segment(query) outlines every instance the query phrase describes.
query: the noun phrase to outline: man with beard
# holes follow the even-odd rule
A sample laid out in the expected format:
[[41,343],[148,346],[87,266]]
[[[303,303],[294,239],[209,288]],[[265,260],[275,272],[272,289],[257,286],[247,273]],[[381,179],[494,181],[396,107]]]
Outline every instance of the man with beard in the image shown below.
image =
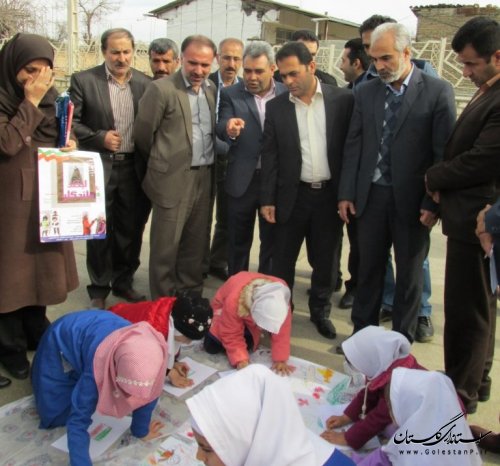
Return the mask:
[[152,41],[149,46],[148,51],[149,61],[154,80],[173,74],[176,70],[179,64],[179,56],[178,47],[176,43],[170,39],[166,38],[159,38]]
[[393,313],[393,329],[405,335],[410,341],[414,340],[423,282],[421,267],[429,247],[429,231],[437,220],[437,206],[425,192],[424,175],[427,168],[442,159],[444,147],[455,120],[455,104],[451,85],[421,72],[411,61],[411,41],[409,33],[402,24],[386,23],[373,30],[370,54],[380,79],[374,79],[358,87],[355,97],[355,106],[345,147],[339,191],[339,214],[346,223],[355,214],[358,228],[359,263],[357,295],[352,310],[352,318],[355,332],[369,325],[378,325],[385,271],[390,247],[394,246],[397,272],[397,277]]

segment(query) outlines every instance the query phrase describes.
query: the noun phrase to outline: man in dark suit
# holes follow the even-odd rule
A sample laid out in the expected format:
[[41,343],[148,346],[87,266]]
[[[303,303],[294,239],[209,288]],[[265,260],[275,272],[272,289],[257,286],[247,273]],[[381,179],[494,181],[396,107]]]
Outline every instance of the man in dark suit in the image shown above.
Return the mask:
[[496,314],[496,301],[490,287],[488,265],[475,233],[477,213],[487,204],[492,204],[498,199],[500,183],[500,25],[491,18],[476,17],[470,20],[459,29],[452,42],[452,46],[463,66],[463,76],[469,78],[479,89],[460,116],[445,149],[443,161],[427,171],[427,188],[440,203],[443,231],[447,238],[444,309],[445,314],[444,341],[445,371],[454,383],[467,411],[471,413],[477,410],[477,402],[489,399],[491,387],[490,371],[494,353]]
[[[228,259],[229,276],[248,269],[256,214],[259,210],[260,179],[261,165],[260,158],[266,102],[287,90],[282,83],[275,83],[272,76],[275,68],[274,53],[271,46],[267,42],[253,41],[245,49],[243,55],[243,81],[221,91],[219,106],[219,117],[217,125],[217,133],[220,138],[229,144],[228,160],[229,160],[225,186],[228,202],[228,234],[229,238]],[[259,216],[260,238],[259,273],[271,274],[271,262],[273,243],[273,226]]]
[[316,326],[319,333],[327,338],[336,338],[336,330],[329,318],[331,308],[332,280],[332,263],[336,247],[341,235],[342,224],[336,214],[337,189],[342,155],[353,103],[351,91],[321,84],[315,76],[315,64],[309,51],[302,42],[289,42],[277,53],[276,59],[280,74],[289,91],[284,93],[267,103],[262,155],[261,212],[267,222],[276,223],[274,244],[272,274],[285,280],[291,289],[293,288],[296,262],[302,243],[306,238],[311,249],[312,272],[309,305],[311,320]]
[[76,74],[71,77],[70,94],[75,106],[73,127],[81,149],[100,153],[104,169],[107,225],[107,235],[105,240],[87,240],[87,267],[91,282],[88,289],[92,307],[105,308],[105,300],[111,288],[115,295],[122,297],[129,301],[139,301],[145,299],[144,295],[132,289],[133,276],[138,267],[144,223],[144,194],[141,190],[133,137],[133,124],[139,100],[151,80],[146,75],[130,67],[134,49],[134,39],[130,32],[124,29],[112,29],[102,33],[101,47],[105,63],[99,66]]
[[[204,272],[223,280],[228,279],[228,201],[225,190],[225,184],[229,144],[216,137],[215,175],[216,179],[215,192],[211,202],[209,221],[207,249],[205,254],[203,266]],[[225,88],[240,82],[238,74],[242,64],[242,57],[244,44],[241,40],[234,38],[226,38],[220,42],[216,58],[220,68],[208,76],[210,80],[215,83],[217,91],[217,116],[219,112],[221,91]],[[213,214],[214,201],[216,205],[215,226],[211,244],[210,238]]]
[[450,84],[422,73],[411,61],[411,41],[409,33],[403,25],[395,23],[385,23],[373,30],[370,53],[380,79],[374,79],[358,87],[355,93],[355,105],[344,155],[339,193],[339,213],[344,222],[349,222],[350,215],[356,215],[359,251],[358,288],[352,311],[352,318],[355,332],[369,325],[378,325],[385,271],[390,247],[394,246],[397,271],[396,289],[393,312],[393,329],[405,335],[410,341],[414,341],[423,283],[422,264],[429,248],[429,231],[437,220],[437,205],[425,194],[424,173],[431,165],[441,160],[445,143],[452,129],[455,118],[455,105],[453,91]]
[[209,38],[200,35],[186,37],[181,46],[181,69],[171,76],[153,81],[142,97],[134,127],[134,137],[139,152],[147,161],[147,170],[142,185],[153,206],[150,236],[150,253],[149,272],[152,299],[192,291],[200,294],[203,288],[202,263],[206,245],[209,207],[213,189],[213,170],[214,162],[216,87],[207,79],[216,51],[216,46]]

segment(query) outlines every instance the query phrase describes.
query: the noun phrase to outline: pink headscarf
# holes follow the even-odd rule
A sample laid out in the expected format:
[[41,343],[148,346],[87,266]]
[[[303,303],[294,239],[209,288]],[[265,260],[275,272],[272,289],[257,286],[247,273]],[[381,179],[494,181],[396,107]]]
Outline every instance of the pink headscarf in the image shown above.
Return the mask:
[[147,322],[141,322],[116,330],[106,337],[97,348],[94,358],[94,375],[99,395],[97,409],[100,413],[120,418],[158,398],[162,391],[167,363],[167,348],[164,336],[155,330]]

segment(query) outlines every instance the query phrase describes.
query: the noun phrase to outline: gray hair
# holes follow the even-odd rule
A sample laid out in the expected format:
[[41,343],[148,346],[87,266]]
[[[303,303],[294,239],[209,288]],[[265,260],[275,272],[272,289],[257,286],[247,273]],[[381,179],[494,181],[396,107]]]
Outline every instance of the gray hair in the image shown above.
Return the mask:
[[275,64],[275,57],[273,49],[269,43],[264,41],[253,41],[247,45],[244,50],[243,55],[243,61],[247,56],[253,59],[257,58],[263,55],[267,57],[270,65]]
[[393,35],[395,43],[394,48],[399,52],[403,52],[406,47],[411,47],[411,38],[410,34],[408,30],[403,24],[399,23],[385,23],[376,27],[373,31],[371,37],[371,47],[383,35],[387,33],[391,33]]
[[149,46],[148,51],[148,56],[151,57],[151,52],[161,55],[165,54],[172,50],[174,59],[177,59],[179,55],[179,50],[177,44],[173,40],[166,38],[159,38],[152,41]]

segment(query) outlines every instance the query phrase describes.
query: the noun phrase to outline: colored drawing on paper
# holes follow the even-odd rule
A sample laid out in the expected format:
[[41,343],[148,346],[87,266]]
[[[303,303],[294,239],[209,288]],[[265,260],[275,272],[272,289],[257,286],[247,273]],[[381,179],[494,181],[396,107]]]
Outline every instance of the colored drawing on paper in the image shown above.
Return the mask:
[[148,455],[140,464],[140,466],[172,465],[185,466],[202,466],[203,463],[196,460],[197,445],[194,441],[188,442],[172,436],[167,439],[158,447],[156,451]]
[[112,429],[111,427],[103,423],[100,423],[90,431],[89,434],[91,438],[92,439],[96,441],[101,441],[106,438],[111,431]]
[[324,367],[326,368],[317,368],[317,372],[322,376],[323,380],[324,383],[329,384],[334,374],[334,372],[332,369],[328,368]]
[[350,380],[347,376],[346,379],[342,381],[338,384],[328,393],[326,398],[329,404],[334,405],[342,403],[344,398],[344,393],[348,386],[349,386]]

